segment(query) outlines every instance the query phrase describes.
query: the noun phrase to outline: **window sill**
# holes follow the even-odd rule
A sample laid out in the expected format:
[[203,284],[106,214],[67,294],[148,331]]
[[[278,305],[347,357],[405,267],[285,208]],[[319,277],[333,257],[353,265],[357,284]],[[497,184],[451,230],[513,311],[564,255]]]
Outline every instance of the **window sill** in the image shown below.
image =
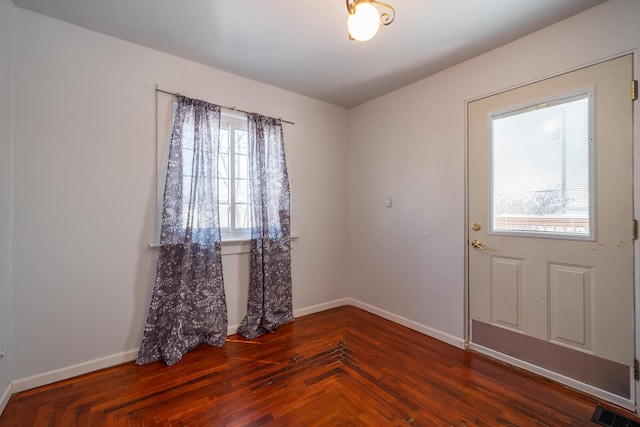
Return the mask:
[[[222,255],[230,255],[235,254],[250,253],[250,237],[231,237],[233,238],[223,239],[221,243],[222,249]],[[161,243],[151,243],[147,246],[152,249],[156,249],[161,247]],[[290,237],[291,242],[292,241],[298,240],[300,236],[294,235]]]

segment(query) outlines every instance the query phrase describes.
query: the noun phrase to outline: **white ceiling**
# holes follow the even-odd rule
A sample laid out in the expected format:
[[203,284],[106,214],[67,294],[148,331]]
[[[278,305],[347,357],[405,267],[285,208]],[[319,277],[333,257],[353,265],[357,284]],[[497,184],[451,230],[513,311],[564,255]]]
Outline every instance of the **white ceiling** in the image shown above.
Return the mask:
[[346,29],[347,10],[345,1],[339,0],[12,0],[15,6],[53,17],[67,22],[191,60],[258,81],[349,108],[409,84],[606,1],[602,0],[387,0],[396,10],[395,20],[389,27],[382,27],[376,36],[368,42],[348,41]]

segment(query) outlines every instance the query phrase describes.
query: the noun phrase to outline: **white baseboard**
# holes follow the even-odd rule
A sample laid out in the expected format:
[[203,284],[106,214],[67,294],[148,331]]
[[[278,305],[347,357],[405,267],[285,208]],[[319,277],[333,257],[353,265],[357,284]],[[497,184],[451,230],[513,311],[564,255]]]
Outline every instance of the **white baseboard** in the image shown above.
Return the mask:
[[228,326],[227,331],[227,336],[231,336],[232,335],[237,334],[238,329],[240,325],[238,324],[239,325],[234,325]]
[[465,349],[465,344],[464,340],[460,338],[429,327],[408,319],[378,308],[357,300],[349,298],[349,304],[386,319],[409,328],[416,331],[461,349]]
[[[15,380],[11,383],[0,404],[5,404],[4,397],[8,401],[12,394],[53,383],[87,373],[117,365],[135,360],[138,353],[138,348],[125,352],[85,362],[75,365],[40,374],[25,378]],[[294,311],[294,317],[299,317],[340,306],[347,305],[347,298],[339,300],[333,301],[301,309]],[[228,335],[236,334],[238,329],[239,325],[233,325],[228,327]]]
[[[341,299],[328,302],[296,310],[295,309],[293,313],[295,319],[296,318],[315,313],[327,310],[333,308],[348,305],[348,298],[343,298],[345,299]],[[232,325],[228,327],[227,333],[229,337],[230,336],[236,334],[240,325]]]
[[11,382],[9,382],[6,387],[6,388],[0,397],[0,415],[2,414],[13,393],[13,387]]
[[[85,362],[75,365],[21,379],[14,380],[6,391],[0,404],[5,404],[4,399],[8,400],[12,394],[53,383],[87,373],[135,360],[139,349],[133,349],[125,352]],[[299,317],[346,305],[352,305],[379,316],[459,348],[464,348],[464,340],[436,330],[359,301],[349,298],[344,298],[300,309],[294,311],[294,317]],[[236,335],[239,325],[228,326],[228,335]]]
[[131,361],[136,359],[138,352],[138,348],[121,353],[85,362],[56,370],[13,381],[13,392],[16,393],[56,382],[84,374]]
[[305,308],[296,310],[294,310],[294,317],[300,317],[311,314],[316,313],[338,307],[342,306],[349,305],[349,298],[344,298],[342,299],[336,300],[325,303],[320,304]]
[[573,379],[534,365],[482,346],[473,343],[469,343],[469,349],[492,357],[493,358],[534,373],[588,394],[615,404],[636,413],[635,404],[633,401],[597,388]]

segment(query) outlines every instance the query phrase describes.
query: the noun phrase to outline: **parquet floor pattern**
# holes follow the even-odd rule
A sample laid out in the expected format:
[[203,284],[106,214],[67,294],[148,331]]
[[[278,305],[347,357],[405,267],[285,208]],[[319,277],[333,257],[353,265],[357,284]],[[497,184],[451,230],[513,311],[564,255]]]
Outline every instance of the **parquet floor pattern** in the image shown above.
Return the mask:
[[202,345],[188,354],[176,365],[168,367],[161,362],[140,366],[128,363],[13,395],[0,419],[1,426],[322,426],[596,426],[589,421],[599,401],[554,383],[476,354],[458,349],[353,307],[341,307],[301,318],[251,342],[234,335],[221,349]]

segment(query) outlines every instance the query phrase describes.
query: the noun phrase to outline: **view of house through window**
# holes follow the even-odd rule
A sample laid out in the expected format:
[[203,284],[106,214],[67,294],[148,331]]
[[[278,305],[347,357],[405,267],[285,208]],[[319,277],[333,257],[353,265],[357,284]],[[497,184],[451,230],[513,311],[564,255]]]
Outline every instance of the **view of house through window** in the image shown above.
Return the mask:
[[491,184],[492,232],[499,233],[576,238],[593,238],[593,203],[590,130],[589,92],[575,95],[496,115],[492,119],[492,136],[491,149],[492,163]]

